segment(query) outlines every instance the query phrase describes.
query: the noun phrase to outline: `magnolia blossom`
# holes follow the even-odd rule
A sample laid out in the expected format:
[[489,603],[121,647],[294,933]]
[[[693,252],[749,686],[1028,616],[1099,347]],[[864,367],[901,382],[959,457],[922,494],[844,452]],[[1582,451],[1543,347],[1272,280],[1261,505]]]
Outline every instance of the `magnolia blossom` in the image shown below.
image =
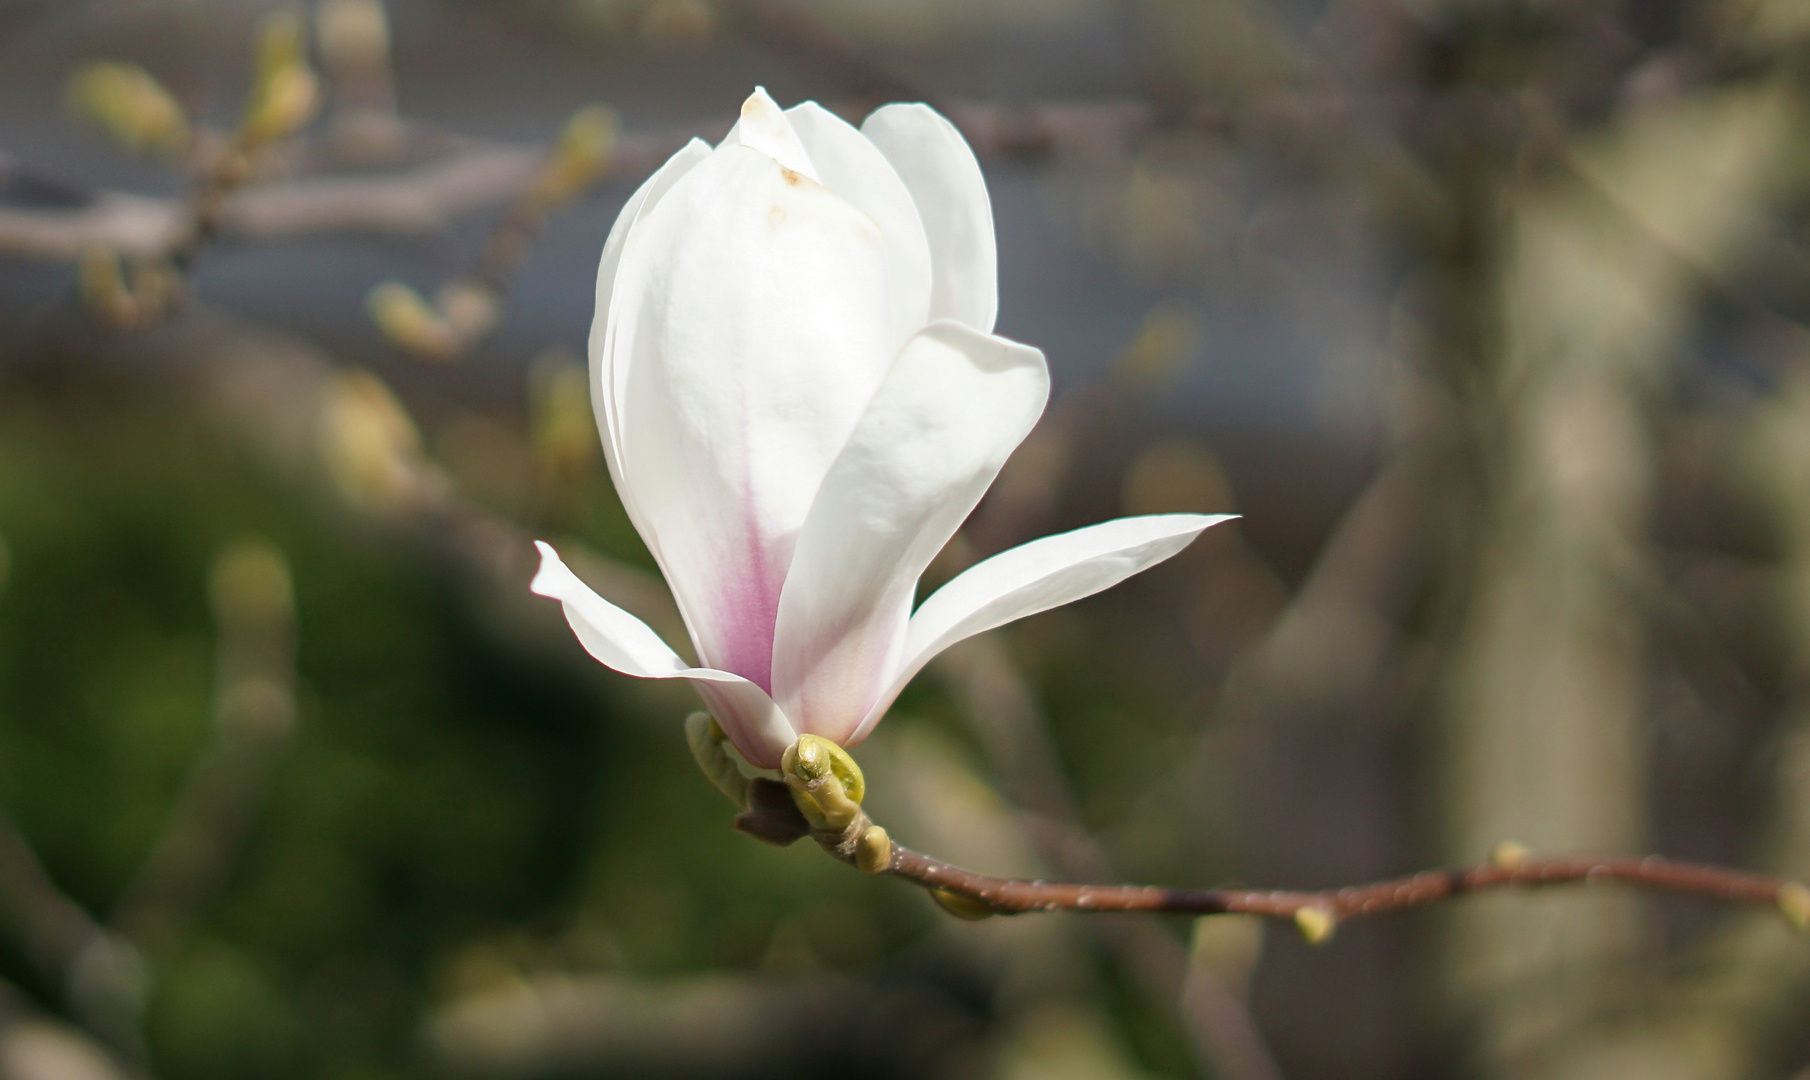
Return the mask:
[[602,251],[589,351],[592,398],[609,470],[627,512],[666,576],[701,664],[691,667],[642,622],[593,593],[543,544],[533,591],[558,600],[583,646],[604,665],[636,677],[689,679],[735,746],[753,765],[770,768],[803,732],[853,746],[872,730],[907,682],[936,654],[961,639],[1099,591],[1177,552],[1219,517],[1180,514],[1125,518],[1028,543],[973,565],[912,610],[917,581],[1039,418],[1048,397],[1048,372],[1039,350],[993,335],[998,293],[992,213],[982,174],[970,148],[949,121],[923,104],[888,104],[856,129],[811,101],[784,111],[758,89],[720,146],[692,140],[639,188],[622,211]]

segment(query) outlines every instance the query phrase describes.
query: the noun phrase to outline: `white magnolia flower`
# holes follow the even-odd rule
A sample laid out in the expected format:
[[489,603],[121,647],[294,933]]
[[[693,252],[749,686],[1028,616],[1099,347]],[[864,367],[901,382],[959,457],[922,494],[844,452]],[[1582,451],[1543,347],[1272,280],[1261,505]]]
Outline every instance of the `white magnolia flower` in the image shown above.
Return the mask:
[[771,768],[802,732],[853,746],[870,732],[907,682],[938,652],[971,635],[1094,593],[1174,554],[1220,517],[1165,515],[1121,519],[1032,542],[975,564],[912,610],[917,579],[973,508],[1046,406],[1049,376],[1039,350],[992,335],[998,302],[991,207],[979,166],[963,138],[944,117],[922,104],[885,105],[856,129],[810,101],[785,112],[758,89],[720,146],[693,140],[641,186],[625,206],[603,248],[589,349],[592,397],[610,472],[625,508],[665,574],[703,666],[690,667],[645,624],[593,593],[544,544],[534,592],[559,600],[579,640],[602,664],[636,677],[690,679],[736,747],[754,765]]

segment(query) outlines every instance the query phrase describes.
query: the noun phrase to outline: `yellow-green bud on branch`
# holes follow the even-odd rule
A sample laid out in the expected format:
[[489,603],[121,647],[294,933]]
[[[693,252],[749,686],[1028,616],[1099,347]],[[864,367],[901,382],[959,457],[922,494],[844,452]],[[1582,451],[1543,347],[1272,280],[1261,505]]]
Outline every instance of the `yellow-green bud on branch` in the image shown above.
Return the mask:
[[190,141],[190,128],[183,108],[158,80],[142,68],[132,64],[105,62],[84,65],[70,78],[66,90],[68,106],[78,117],[100,128],[129,149],[138,152],[180,153]]
[[441,479],[423,462],[419,431],[405,408],[382,381],[367,372],[351,371],[338,375],[329,391],[318,431],[319,448],[330,475],[343,496],[353,504],[380,510],[436,496]]
[[246,540],[228,547],[217,556],[209,576],[209,598],[216,620],[226,631],[241,632],[286,624],[293,618],[293,589],[289,568],[281,550],[266,541]]
[[1323,908],[1315,906],[1306,906],[1298,909],[1294,914],[1294,921],[1304,940],[1310,945],[1320,945],[1330,940],[1336,928],[1336,920],[1330,912]]
[[319,82],[312,70],[302,64],[275,72],[253,97],[240,127],[240,139],[249,146],[260,146],[283,139],[300,129],[312,118],[320,103]]
[[1531,856],[1531,850],[1516,841],[1506,840],[1500,843],[1492,850],[1490,860],[1492,865],[1501,870],[1511,872],[1521,869]]
[[841,746],[819,736],[802,735],[781,757],[781,770],[802,812],[816,830],[839,831],[849,828],[861,814],[859,805],[865,793],[865,780],[860,768]]
[[570,118],[543,169],[532,185],[527,202],[543,210],[564,202],[580,194],[606,172],[611,162],[621,127],[620,118],[616,111],[604,105],[590,105],[579,110]]
[[1794,927],[1801,931],[1810,930],[1810,889],[1801,884],[1793,882],[1785,884],[1779,889],[1778,904],[1781,912]]
[[883,873],[891,868],[892,858],[892,844],[889,836],[884,828],[876,825],[868,827],[860,836],[856,844],[855,853],[856,867],[864,873],[872,875]]
[[252,89],[238,133],[240,141],[248,147],[261,146],[284,138],[298,130],[312,118],[320,103],[321,94],[318,80],[307,63],[305,26],[294,12],[278,12],[264,22],[256,53],[256,72]]
[[416,357],[447,362],[457,356],[463,347],[460,337],[442,314],[413,288],[401,282],[385,281],[372,288],[366,299],[367,312],[380,332],[388,341]]
[[967,921],[980,921],[999,913],[982,901],[961,893],[946,889],[933,888],[928,891],[934,902],[947,913],[957,918]]

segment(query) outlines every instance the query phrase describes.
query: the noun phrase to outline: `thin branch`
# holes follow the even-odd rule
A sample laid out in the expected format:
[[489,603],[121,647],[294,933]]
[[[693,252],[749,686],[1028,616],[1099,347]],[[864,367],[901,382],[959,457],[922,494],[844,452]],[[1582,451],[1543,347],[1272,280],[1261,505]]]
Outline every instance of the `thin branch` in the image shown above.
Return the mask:
[[[786,763],[786,782],[757,777],[749,780],[747,809],[734,820],[736,829],[781,847],[810,835],[831,856],[871,874],[888,873],[928,889],[954,914],[976,917],[1054,911],[1206,915],[1239,913],[1294,922],[1312,942],[1326,939],[1339,921],[1420,907],[1468,893],[1509,886],[1543,886],[1614,881],[1652,891],[1775,908],[1800,930],[1810,930],[1810,890],[1805,884],[1719,866],[1675,861],[1659,857],[1534,857],[1518,844],[1503,842],[1488,862],[1465,868],[1422,872],[1408,877],[1330,890],[1180,889],[1153,886],[1064,883],[995,877],[960,868],[895,843],[846,793],[837,777],[820,764],[809,777]],[[814,823],[797,803],[802,798],[826,809]]]
[[[1048,728],[1032,692],[999,643],[983,635],[940,657],[935,666],[964,699],[963,713],[1004,782],[1008,797],[1028,812],[1029,832],[1046,860],[1057,872],[1070,877],[1115,877],[1111,855],[1084,826]],[[1096,938],[1113,953],[1122,970],[1155,1002],[1179,1005],[1179,1020],[1199,1063],[1212,1075],[1227,1080],[1278,1080],[1282,1075],[1245,1003],[1210,971],[1191,961],[1182,943],[1164,928],[1140,921],[1110,920],[1092,925]]]
[[895,844],[887,872],[928,888],[948,891],[982,903],[1000,915],[1044,911],[1176,913],[1202,915],[1244,912],[1268,918],[1300,920],[1303,912],[1316,912],[1334,922],[1419,907],[1464,894],[1509,886],[1543,886],[1614,881],[1652,891],[1683,894],[1736,903],[1778,907],[1801,926],[1810,914],[1810,894],[1803,885],[1759,874],[1650,856],[1642,858],[1536,857],[1507,858],[1462,869],[1428,871],[1399,879],[1318,892],[1240,889],[1178,889],[1144,886],[1073,884],[999,878],[971,872]]
[[[397,172],[378,176],[313,176],[248,185],[231,193],[220,206],[219,234],[228,237],[271,239],[330,232],[419,233],[438,229],[459,215],[507,203],[527,190],[545,159],[546,148],[453,138],[451,152]],[[53,205],[0,205],[0,254],[71,262],[87,247],[106,246],[129,258],[159,256],[178,242],[187,223],[186,201],[88,189],[52,180],[0,154],[0,180],[32,189],[55,190]],[[1127,100],[1011,107],[973,103],[951,103],[950,112],[982,157],[1015,156],[1031,141],[1056,159],[1080,161],[1122,160],[1156,123],[1152,109]],[[693,135],[720,139],[727,122],[621,136],[613,151],[612,174],[639,181]],[[315,159],[306,146],[296,152],[301,161]]]
[[91,1032],[108,1042],[133,1067],[146,1059],[138,1021],[146,988],[144,962],[132,944],[105,928],[56,886],[27,840],[4,814],[0,814],[0,923],[33,966],[58,992],[78,1020]]
[[193,766],[143,866],[111,910],[110,924],[152,955],[166,954],[179,943],[187,926],[223,890],[235,860],[264,804],[276,765],[292,738],[295,717],[293,624],[287,570],[278,551],[259,544],[248,544],[228,549],[216,563],[212,590],[219,630],[215,700],[215,741]]

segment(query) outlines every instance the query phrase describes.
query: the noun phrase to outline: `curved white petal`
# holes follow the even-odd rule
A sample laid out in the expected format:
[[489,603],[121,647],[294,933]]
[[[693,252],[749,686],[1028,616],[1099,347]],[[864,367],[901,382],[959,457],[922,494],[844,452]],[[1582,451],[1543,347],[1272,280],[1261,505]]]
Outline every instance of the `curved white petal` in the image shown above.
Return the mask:
[[822,183],[816,164],[786,115],[761,86],[756,88],[754,93],[743,102],[739,118],[724,141],[724,145],[739,144],[760,151],[779,164],[816,182]]
[[990,557],[961,573],[924,601],[910,619],[902,661],[889,688],[868,713],[849,744],[864,738],[910,679],[939,652],[967,637],[1099,592],[1179,552],[1203,530],[1237,515],[1168,514],[1123,518],[1035,540]]
[[633,228],[623,249],[605,346],[618,391],[619,483],[636,502],[639,528],[659,560],[704,662],[769,688],[774,619],[793,543],[832,459],[841,449],[893,359],[885,251],[878,227],[848,202],[757,150],[728,141],[682,178]]
[[619,425],[615,418],[615,384],[605,351],[611,298],[623,248],[635,223],[669,191],[673,185],[696,165],[710,156],[711,148],[702,140],[694,138],[664,163],[629,198],[612,227],[602,251],[596,283],[596,305],[588,346],[591,397],[609,471],[631,519],[639,525],[639,515],[620,479],[618,461]]
[[722,670],[689,667],[652,629],[639,619],[599,596],[572,573],[549,544],[535,541],[543,561],[529,588],[536,594],[558,600],[573,631],[588,652],[602,664],[630,676],[657,679],[683,677],[691,681],[735,745],[753,764],[774,768],[783,750],[797,739],[790,723],[764,691],[740,676]]
[[905,346],[827,475],[802,529],[779,604],[774,647],[773,695],[798,728],[840,742],[848,738],[887,685],[902,647],[917,579],[974,507],[1013,450],[1031,430],[1046,404],[1050,380],[1040,351],[944,320],[922,331]]
[[803,102],[785,114],[818,171],[819,182],[869,216],[879,226],[885,241],[888,274],[893,300],[892,320],[895,347],[902,347],[911,336],[927,324],[932,284],[931,254],[925,230],[910,192],[883,153],[854,127],[814,102]]
[[992,331],[998,311],[997,258],[992,211],[982,172],[973,152],[954,125],[924,104],[891,104],[874,111],[863,124],[860,131],[884,153],[913,196],[928,237],[933,273],[929,319],[952,319],[984,332]]

